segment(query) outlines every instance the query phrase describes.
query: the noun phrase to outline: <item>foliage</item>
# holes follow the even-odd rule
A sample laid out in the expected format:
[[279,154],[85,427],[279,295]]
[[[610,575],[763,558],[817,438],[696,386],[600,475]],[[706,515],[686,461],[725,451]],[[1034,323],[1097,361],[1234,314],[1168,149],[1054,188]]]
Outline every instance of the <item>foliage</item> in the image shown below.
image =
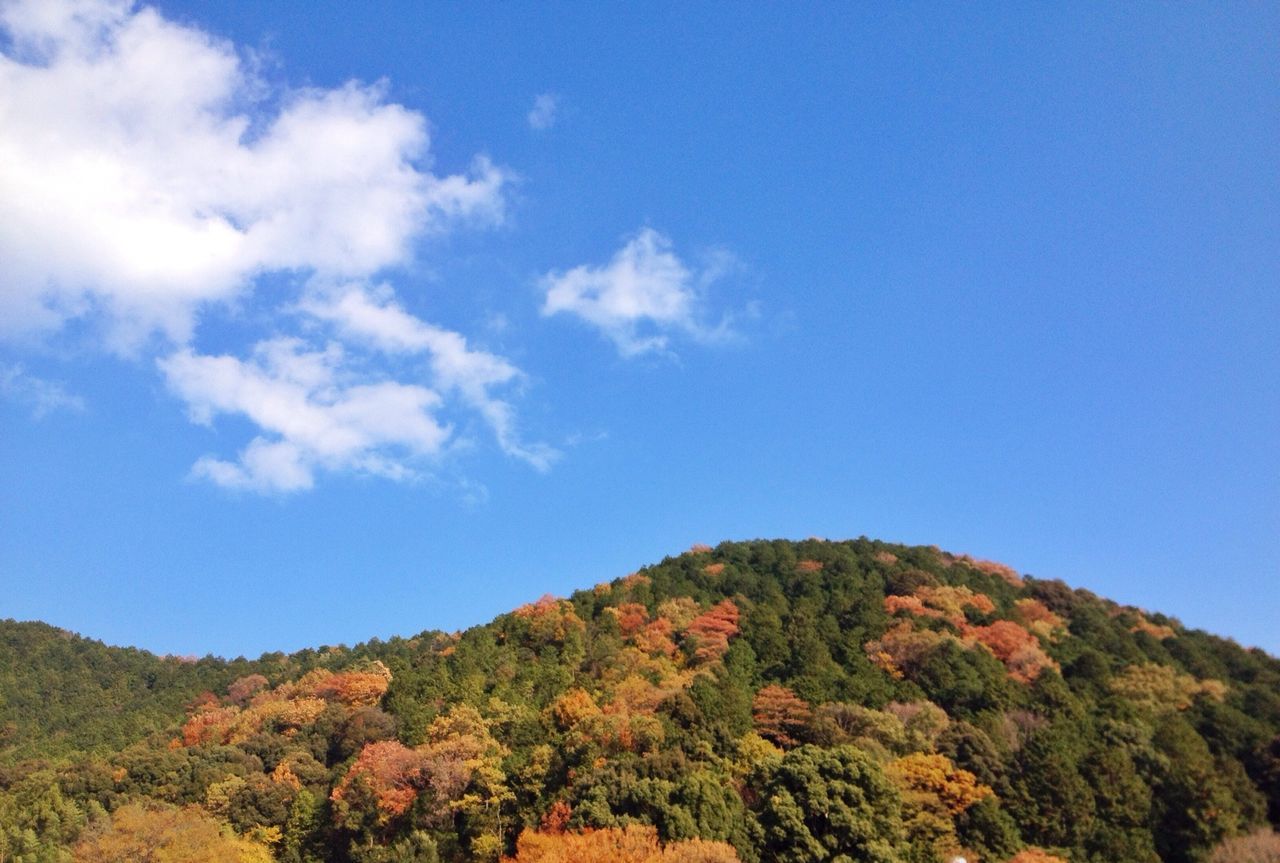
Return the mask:
[[211,859],[277,860],[281,863],[374,863],[626,859],[697,863],[859,860],[929,863],[953,859],[1031,863],[1200,863],[1269,842],[1256,828],[1280,815],[1280,661],[1161,617],[963,555],[863,540],[744,543],[702,547],[567,598],[546,597],[470,630],[235,660],[180,660],[101,645],[43,625],[0,622],[0,862],[63,863],[72,859]]
[[638,825],[631,825],[624,828],[606,828],[575,833],[524,831],[517,842],[517,854],[512,858],[506,858],[507,863],[738,863],[739,859],[733,848],[725,843],[695,839],[661,845],[655,828]]
[[892,863],[899,859],[896,848],[903,838],[899,794],[878,766],[860,751],[846,745],[828,749],[805,745],[787,754],[781,761],[758,777],[760,796],[757,810],[770,858],[782,863],[795,863],[854,859],[880,863]]
[[129,804],[114,812],[107,828],[83,839],[73,849],[74,863],[245,863],[271,863],[273,857],[266,846],[236,836],[214,819],[196,808],[180,809],[152,804]]
[[1214,848],[1208,858],[1208,863],[1280,863],[1280,835],[1270,830],[1261,830],[1245,836],[1234,837],[1223,842]]

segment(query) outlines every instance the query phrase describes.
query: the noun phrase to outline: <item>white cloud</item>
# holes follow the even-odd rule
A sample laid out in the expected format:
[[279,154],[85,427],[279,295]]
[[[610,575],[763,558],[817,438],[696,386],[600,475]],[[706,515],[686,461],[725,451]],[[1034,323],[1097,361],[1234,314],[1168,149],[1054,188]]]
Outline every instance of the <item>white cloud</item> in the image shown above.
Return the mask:
[[205,456],[193,471],[224,485],[274,491],[291,491],[311,487],[316,469],[349,470],[401,479],[413,475],[408,460],[439,455],[451,432],[434,417],[442,402],[438,394],[426,387],[375,379],[347,362],[344,348],[334,343],[319,351],[309,349],[298,339],[281,338],[260,343],[248,362],[231,356],[202,356],[185,349],[159,361],[169,387],[187,402],[193,421],[209,425],[217,415],[243,415],[272,437],[255,437],[235,464]]
[[[501,221],[504,172],[480,158],[467,175],[438,176],[425,169],[429,141],[423,116],[384,99],[383,87],[351,83],[337,89],[272,93],[240,60],[232,46],[128,3],[85,0],[21,0],[0,5],[0,26],[12,36],[13,50],[0,58],[0,260],[0,316],[9,330],[56,329],[70,318],[104,314],[116,347],[132,347],[156,329],[178,342],[188,338],[200,305],[233,298],[266,270],[297,269],[346,276],[366,275],[408,259],[412,238],[461,218]],[[276,95],[283,106],[272,113],[261,108],[261,95]]]
[[536,96],[532,107],[527,115],[528,124],[533,130],[544,131],[553,127],[555,123],[559,104],[559,97],[553,93],[544,93]]
[[[544,469],[554,453],[518,439],[513,406],[493,392],[520,379],[520,372],[503,358],[471,348],[464,337],[411,316],[395,302],[390,287],[377,293],[366,287],[377,274],[411,261],[419,239],[466,224],[501,224],[510,174],[480,155],[464,173],[433,172],[426,118],[386,99],[386,86],[349,83],[334,89],[279,90],[257,76],[232,45],[125,0],[0,0],[0,107],[0,336],[16,340],[89,332],[107,348],[130,356],[154,355],[170,388],[201,423],[228,414],[248,418],[260,431],[233,463],[206,456],[194,472],[222,485],[284,491],[309,488],[318,470],[353,470],[402,480],[447,447],[454,424],[436,419],[457,404],[482,416],[505,451]],[[200,325],[233,305],[254,304],[272,320],[278,335],[247,350],[250,358],[202,355],[193,345]],[[261,276],[292,273],[303,294],[268,307]],[[318,322],[332,327],[332,342],[320,346],[281,334]],[[401,354],[427,357],[418,379],[397,380],[397,363],[376,361]],[[320,292],[315,285],[352,284],[345,292]]]
[[504,358],[469,346],[465,336],[435,326],[409,314],[384,292],[382,297],[359,286],[348,287],[314,296],[304,302],[303,309],[316,318],[331,322],[346,339],[361,341],[383,352],[426,356],[436,386],[442,390],[456,392],[489,422],[502,449],[508,454],[522,459],[541,470],[546,470],[558,455],[555,451],[543,445],[522,443],[517,432],[514,409],[510,403],[492,395],[492,389],[523,380],[523,374]]
[[82,397],[68,393],[61,383],[47,380],[28,373],[21,364],[0,364],[0,397],[25,405],[30,409],[34,418],[41,419],[51,413],[62,410],[77,412],[83,411],[85,407]]
[[698,321],[703,290],[728,270],[732,258],[723,252],[714,255],[708,265],[695,273],[672,251],[671,241],[661,233],[647,227],[626,242],[606,266],[581,265],[562,273],[550,272],[540,282],[545,295],[541,314],[548,316],[564,312],[581,318],[610,338],[624,357],[667,350],[671,333],[682,332],[705,341],[728,335],[727,323],[709,328]]

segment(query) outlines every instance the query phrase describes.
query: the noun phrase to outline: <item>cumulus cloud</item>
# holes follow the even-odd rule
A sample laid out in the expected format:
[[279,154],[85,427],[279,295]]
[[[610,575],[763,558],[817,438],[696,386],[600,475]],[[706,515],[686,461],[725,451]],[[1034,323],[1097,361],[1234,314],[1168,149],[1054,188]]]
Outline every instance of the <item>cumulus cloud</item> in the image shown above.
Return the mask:
[[527,115],[527,122],[532,129],[539,131],[548,130],[554,126],[559,105],[559,97],[552,93],[543,93],[535,97],[534,103]]
[[657,231],[647,227],[628,240],[605,266],[580,265],[565,272],[550,272],[540,282],[544,293],[543,316],[565,313],[579,317],[612,340],[623,357],[667,350],[672,332],[682,332],[704,341],[728,335],[727,323],[710,328],[699,321],[703,290],[731,267],[732,258],[725,253],[715,254],[707,265],[695,272],[674,253],[670,239]]
[[333,90],[308,90],[279,94],[284,104],[274,112],[257,110],[265,85],[246,68],[232,46],[127,3],[86,0],[23,0],[0,5],[0,23],[13,39],[12,54],[0,57],[0,260],[0,317],[9,329],[56,328],[72,317],[105,314],[116,346],[129,347],[156,329],[178,341],[190,337],[194,315],[205,303],[231,299],[262,272],[292,268],[355,277],[406,260],[412,238],[461,218],[501,221],[504,172],[480,158],[466,175],[438,176],[424,169],[429,141],[423,116],[386,100],[381,87],[352,84]]
[[[247,417],[262,431],[232,463],[208,457],[197,464],[196,473],[224,485],[293,491],[311,486],[317,469],[350,469],[396,478],[413,474],[415,460],[441,453],[453,426],[436,418],[456,403],[483,416],[505,451],[545,468],[552,454],[517,438],[513,405],[494,395],[494,388],[519,380],[519,371],[501,358],[471,348],[464,337],[407,315],[387,287],[368,288],[381,272],[410,262],[420,238],[462,226],[501,224],[510,174],[481,155],[464,172],[433,172],[427,123],[422,114],[387,100],[386,86],[349,83],[334,89],[279,90],[257,76],[232,45],[125,0],[0,0],[0,134],[0,336],[12,339],[89,332],[106,348],[128,356],[155,355],[170,387],[203,423],[225,414]],[[283,272],[301,293],[267,312],[283,335],[246,350],[248,358],[203,355],[194,347],[201,322],[237,304],[262,303],[261,277]],[[396,381],[393,367],[377,368],[371,353],[349,350],[349,342],[375,344],[382,355],[409,353],[427,357],[426,380]],[[287,335],[309,322],[333,327],[333,342],[321,346]],[[352,284],[346,293],[325,293],[315,285]]]
[[85,406],[82,398],[67,392],[62,383],[47,380],[31,374],[20,363],[0,364],[0,396],[29,408],[34,418],[41,419],[51,413],[59,411],[83,411]]

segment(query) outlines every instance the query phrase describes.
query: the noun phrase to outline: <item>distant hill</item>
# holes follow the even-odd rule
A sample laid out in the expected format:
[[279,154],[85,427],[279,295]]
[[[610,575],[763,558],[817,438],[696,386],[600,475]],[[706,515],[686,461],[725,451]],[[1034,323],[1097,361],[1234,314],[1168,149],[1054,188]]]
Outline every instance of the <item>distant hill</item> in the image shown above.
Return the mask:
[[520,861],[930,861],[1152,863],[1233,859],[1232,839],[1280,823],[1280,660],[1164,618],[967,556],[864,539],[846,542],[759,541],[700,547],[564,599],[546,597],[473,629],[249,660],[184,660],[108,646],[41,624],[0,621],[0,861],[127,860],[168,847],[168,860],[388,861],[516,859]]

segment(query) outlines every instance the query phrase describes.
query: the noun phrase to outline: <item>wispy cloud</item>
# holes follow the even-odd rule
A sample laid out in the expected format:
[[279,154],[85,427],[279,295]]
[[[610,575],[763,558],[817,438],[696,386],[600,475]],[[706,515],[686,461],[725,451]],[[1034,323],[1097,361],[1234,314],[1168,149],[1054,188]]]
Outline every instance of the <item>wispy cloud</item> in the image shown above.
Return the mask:
[[703,322],[705,289],[734,267],[734,258],[723,251],[711,255],[706,265],[694,270],[675,254],[670,239],[652,228],[645,228],[626,241],[605,266],[580,265],[565,272],[550,272],[539,282],[545,295],[541,314],[548,316],[563,313],[573,315],[593,326],[614,342],[622,356],[668,351],[671,335],[680,333],[705,341],[727,337],[730,333],[727,320],[712,326]]
[[[426,118],[387,99],[385,86],[352,82],[334,89],[280,90],[258,76],[232,45],[124,0],[19,0],[0,4],[0,31],[9,44],[0,59],[0,338],[90,332],[96,346],[131,357],[154,356],[172,391],[203,421],[226,413],[247,417],[261,429],[235,462],[201,459],[195,472],[225,485],[288,491],[310,487],[317,469],[353,469],[395,478],[413,474],[415,459],[440,453],[455,426],[437,416],[462,410],[476,412],[490,425],[502,449],[540,467],[550,463],[550,451],[518,440],[513,406],[492,392],[520,375],[506,360],[471,348],[464,337],[407,315],[385,283],[385,271],[409,263],[420,238],[466,226],[492,226],[504,221],[509,173],[481,155],[457,174],[433,172]],[[205,357],[196,346],[200,325],[231,305],[272,302],[258,286],[270,274],[288,274],[298,293],[264,312],[278,331],[273,339],[248,338],[241,350]],[[425,373],[377,360],[402,350],[430,359]],[[322,343],[312,333],[317,322],[332,328]],[[350,285],[345,294],[316,287]]]
[[298,340],[285,338],[259,343],[250,361],[228,356],[201,356],[185,350],[159,361],[170,387],[188,403],[193,420],[207,424],[220,414],[242,415],[266,433],[253,439],[234,463],[207,456],[196,463],[194,473],[224,485],[271,491],[294,491],[312,486],[316,469],[351,470],[403,480],[413,474],[405,457],[438,455],[450,433],[435,417],[441,398],[427,387],[371,378],[347,362],[343,348],[334,342],[321,351],[311,350]]
[[34,418],[41,419],[53,412],[62,411],[82,412],[86,407],[81,397],[67,392],[61,383],[44,379],[28,373],[21,364],[0,364],[0,396],[6,399],[25,406],[30,410]]
[[490,424],[502,449],[509,455],[522,459],[540,470],[546,470],[557,457],[556,451],[546,445],[523,442],[518,433],[513,405],[494,395],[494,390],[523,381],[523,373],[503,357],[472,347],[461,334],[436,327],[408,313],[394,301],[388,290],[372,291],[355,285],[309,298],[302,308],[317,318],[334,324],[346,339],[361,341],[384,353],[426,356],[435,387],[444,392],[457,394]]
[[555,124],[560,101],[559,96],[553,93],[543,93],[536,96],[532,107],[527,115],[527,122],[532,129],[539,131],[549,130]]

